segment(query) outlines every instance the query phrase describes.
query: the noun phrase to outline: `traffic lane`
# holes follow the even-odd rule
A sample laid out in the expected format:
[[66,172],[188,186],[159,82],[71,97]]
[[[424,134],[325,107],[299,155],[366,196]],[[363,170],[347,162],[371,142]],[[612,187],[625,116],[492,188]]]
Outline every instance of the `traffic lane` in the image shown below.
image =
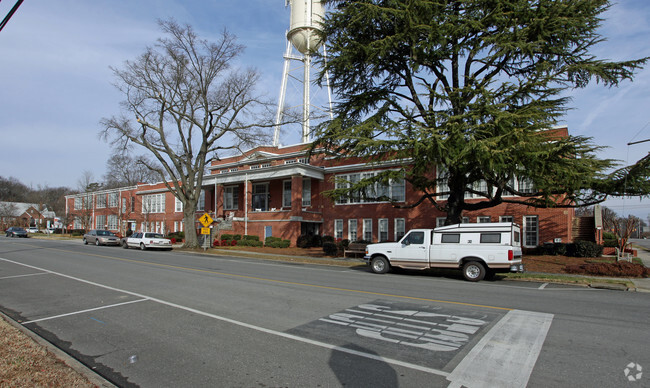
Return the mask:
[[[227,318],[154,299],[142,299],[127,303],[106,305],[107,299],[111,301],[134,294],[111,289],[99,291],[96,309],[89,309],[83,304],[76,313],[67,306],[49,317],[39,311],[28,317],[17,311],[18,306],[3,298],[3,309],[12,309],[24,325],[76,357],[118,385],[136,384],[146,386],[213,385],[332,385],[358,381],[376,382],[375,386],[395,386],[394,381],[407,385],[426,384],[436,380],[443,381],[446,374],[432,375],[411,366],[389,364],[382,360],[381,349],[377,352],[353,341],[336,344],[314,341],[305,338],[231,320]],[[0,282],[3,291],[10,287],[19,287],[23,294],[35,294],[44,301],[56,305],[60,295],[40,292],[38,282],[27,279],[18,284]],[[49,288],[68,288],[71,278],[59,277],[60,284],[56,284],[57,275],[47,274],[55,279],[48,284]],[[80,282],[88,296],[96,293],[101,285]],[[111,298],[106,298],[106,291],[116,292]],[[361,364],[369,369],[356,370]]]
[[[16,254],[25,262],[42,264],[54,269],[62,268],[69,273],[124,288],[147,293],[184,304],[200,303],[199,308],[220,308],[213,305],[216,297],[243,315],[236,318],[246,321],[264,319],[268,311],[269,299],[273,300],[278,289],[263,290],[270,284],[284,284],[294,292],[308,292],[312,299],[300,298],[293,301],[290,294],[278,295],[296,304],[296,309],[286,317],[296,318],[293,314],[299,312],[301,320],[311,320],[309,313],[313,305],[337,310],[333,299],[342,292],[353,294],[399,297],[465,304],[502,307],[556,314],[580,314],[596,318],[610,318],[613,311],[621,311],[625,307],[624,314],[615,313],[636,322],[648,320],[648,309],[638,308],[640,303],[647,303],[638,294],[615,291],[571,288],[564,291],[548,286],[542,290],[526,282],[499,281],[472,283],[460,280],[437,277],[421,271],[381,275],[371,273],[365,268],[351,269],[310,265],[299,266],[261,260],[149,251],[125,250],[109,247],[76,245],[48,251],[46,258],[34,257],[31,252],[25,255]],[[202,287],[194,287],[192,292],[198,293],[197,297],[188,292],[189,283],[173,281],[176,271],[198,274],[192,281],[198,281]],[[250,283],[254,288],[238,286]],[[572,299],[575,303],[565,303],[566,298]],[[252,303],[254,308],[242,308]],[[121,263],[131,264],[124,267]]]

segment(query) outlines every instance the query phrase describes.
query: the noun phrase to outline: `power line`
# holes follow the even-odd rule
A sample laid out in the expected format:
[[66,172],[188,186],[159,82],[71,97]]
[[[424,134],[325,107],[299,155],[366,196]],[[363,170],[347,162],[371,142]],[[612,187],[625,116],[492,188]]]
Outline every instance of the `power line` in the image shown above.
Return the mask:
[[2,31],[2,30],[17,10],[23,2],[25,0],[18,0],[6,16],[0,23],[0,31]]

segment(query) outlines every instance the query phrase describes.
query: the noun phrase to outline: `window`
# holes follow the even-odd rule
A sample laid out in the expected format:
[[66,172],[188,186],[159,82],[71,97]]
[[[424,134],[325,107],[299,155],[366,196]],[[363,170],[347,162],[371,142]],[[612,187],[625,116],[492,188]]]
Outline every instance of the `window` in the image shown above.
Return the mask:
[[357,241],[357,233],[358,223],[357,219],[349,219],[348,222],[348,240],[351,242]]
[[442,243],[459,243],[460,241],[460,234],[456,234],[446,233],[447,234],[443,234],[441,240]]
[[405,219],[403,218],[396,218],[395,220],[394,233],[394,241],[398,241],[404,236],[405,232]]
[[363,240],[366,241],[371,242],[372,240],[372,219],[364,219],[363,222]]
[[500,216],[499,221],[500,222],[514,222],[514,217],[512,216]]
[[500,243],[501,241],[501,234],[499,233],[481,233],[480,238],[480,243]]
[[342,239],[343,237],[343,220],[341,219],[336,219],[334,222],[334,237],[337,239]]
[[106,208],[106,194],[97,194],[96,197],[96,207],[99,208]]
[[175,212],[183,212],[183,204],[181,200],[179,198],[175,197]]
[[107,229],[112,230],[117,230],[118,228],[118,217],[115,215],[108,215],[107,218]]
[[108,196],[108,207],[113,208],[117,207],[119,203],[119,197],[118,193],[114,192],[115,193],[109,193]]
[[165,194],[163,193],[158,194],[144,195],[142,199],[142,214],[157,213],[165,213]]
[[378,234],[380,243],[381,242],[388,241],[388,219],[379,219],[378,224],[379,234]]
[[269,184],[267,183],[259,183],[253,184],[252,203],[252,208],[257,211],[264,211],[268,210],[268,198],[269,194],[268,190]]
[[76,217],[75,218],[73,221],[73,228],[76,229],[81,229],[82,227],[80,218]]
[[122,213],[126,213],[127,206],[127,202],[126,198],[122,198]]
[[303,179],[302,200],[302,206],[311,206],[311,178],[305,178]]
[[477,217],[477,223],[491,223],[491,217],[489,216],[481,216]]
[[205,209],[205,190],[201,190],[197,204],[197,211],[204,211]]
[[98,229],[104,229],[106,224],[106,216],[104,215],[97,215],[95,221],[95,228]]
[[81,210],[82,206],[82,198],[80,197],[75,197],[74,200],[74,210]]
[[407,237],[404,241],[404,242],[408,242],[410,244],[424,244],[424,238],[425,234],[421,231],[416,231],[418,232],[413,232],[409,233]]
[[283,182],[283,187],[282,206],[285,207],[291,207],[292,197],[291,186],[292,188],[291,181],[292,180],[286,180],[284,181]]
[[436,226],[439,227],[443,226],[445,225],[446,217],[437,217],[436,220]]
[[89,194],[85,196],[83,200],[83,207],[85,210],[89,210],[92,209],[93,203],[93,196],[90,194]]
[[131,212],[135,212],[135,197],[131,197]]
[[[393,179],[387,184],[376,183],[365,188],[363,192],[359,191],[355,191],[345,196],[341,196],[336,199],[336,204],[349,204],[364,203],[385,202],[389,199],[395,201],[401,202],[405,201],[405,181],[402,179]],[[371,178],[377,174],[376,172],[367,172],[362,174],[356,173],[345,175],[340,175],[336,177],[335,188],[339,189],[344,188],[351,188],[361,180]]]
[[538,235],[539,230],[538,229],[538,216],[524,216],[524,247],[537,247],[538,243],[539,236]]
[[532,180],[531,180],[527,178],[519,178],[518,183],[519,192],[529,194],[534,192],[534,186]]
[[223,206],[224,210],[238,210],[238,186],[227,186],[229,187],[224,187],[224,191]]

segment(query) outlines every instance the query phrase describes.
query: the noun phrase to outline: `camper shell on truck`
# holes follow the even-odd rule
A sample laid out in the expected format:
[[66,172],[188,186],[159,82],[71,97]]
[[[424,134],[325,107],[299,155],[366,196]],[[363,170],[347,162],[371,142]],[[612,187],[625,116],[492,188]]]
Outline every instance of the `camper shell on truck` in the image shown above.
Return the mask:
[[365,259],[374,273],[385,273],[392,267],[411,269],[444,268],[452,268],[461,269],[465,280],[476,281],[492,277],[499,272],[523,272],[521,241],[521,229],[516,223],[497,223],[458,224],[439,227],[435,229],[412,229],[399,242],[371,244],[366,247]]

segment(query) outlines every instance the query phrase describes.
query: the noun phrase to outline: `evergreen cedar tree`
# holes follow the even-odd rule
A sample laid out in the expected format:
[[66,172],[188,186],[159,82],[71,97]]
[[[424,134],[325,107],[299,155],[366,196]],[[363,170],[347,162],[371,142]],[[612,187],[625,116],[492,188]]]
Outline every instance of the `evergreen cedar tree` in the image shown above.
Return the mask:
[[[593,81],[611,87],[631,78],[647,62],[647,58],[612,63],[595,57],[588,50],[604,39],[597,33],[601,14],[611,6],[608,0],[459,0],[455,1],[389,0],[362,0],[358,1],[326,1],[330,11],[321,25],[328,55],[318,81],[323,82],[326,71],[338,98],[334,118],[317,129],[313,148],[323,146],[344,155],[364,158],[372,163],[388,160],[409,160],[401,170],[386,172],[329,192],[333,197],[362,191],[379,182],[403,178],[424,194],[417,203],[401,206],[414,207],[425,201],[447,213],[447,224],[461,222],[462,212],[489,208],[509,201],[539,207],[570,207],[601,202],[609,195],[621,195],[626,175],[635,174],[636,178],[627,181],[625,194],[646,195],[650,192],[648,160],[609,173],[617,161],[596,158],[595,153],[601,148],[583,136],[549,136],[548,128],[553,128],[567,110],[570,101],[565,92],[573,88],[581,88]],[[533,183],[533,192],[520,192],[513,178]],[[465,201],[465,193],[479,195],[481,200]],[[440,183],[447,184],[448,190],[435,192]]]

